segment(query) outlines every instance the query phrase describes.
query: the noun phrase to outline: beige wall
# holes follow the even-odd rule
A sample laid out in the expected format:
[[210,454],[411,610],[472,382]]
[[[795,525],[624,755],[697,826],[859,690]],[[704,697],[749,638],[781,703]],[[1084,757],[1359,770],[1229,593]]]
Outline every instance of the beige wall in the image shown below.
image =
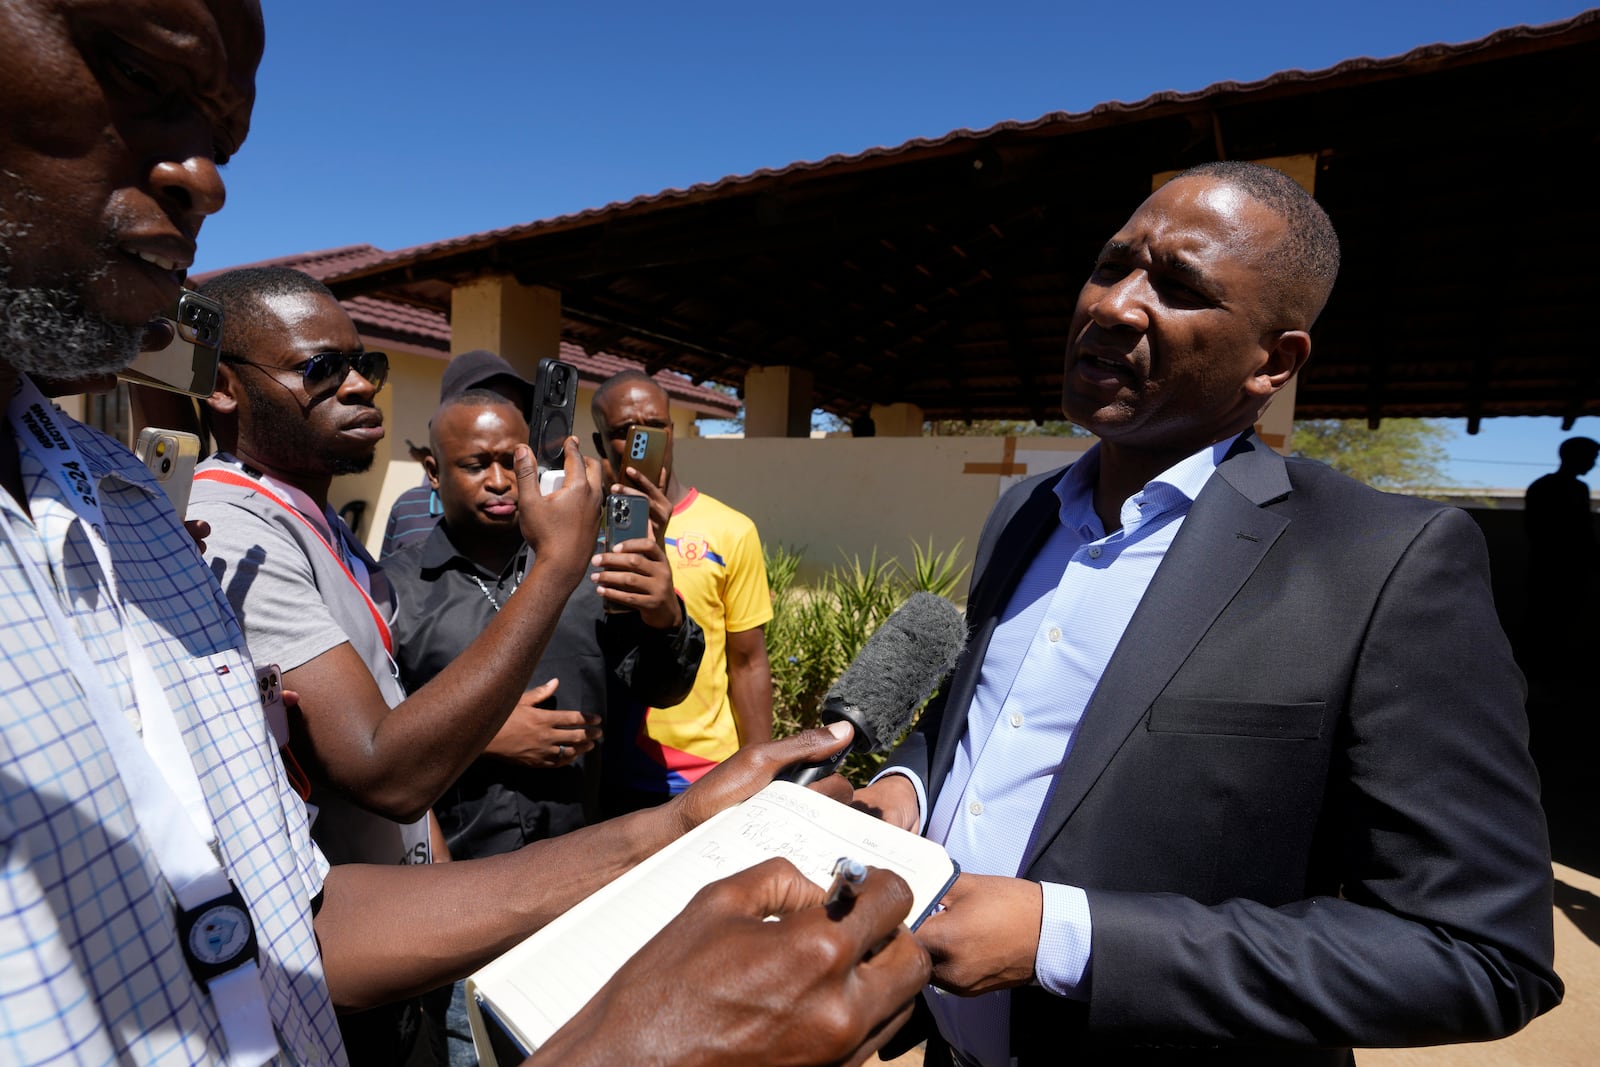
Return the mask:
[[[674,408],[676,462],[680,478],[751,516],[766,543],[777,541],[806,553],[802,577],[812,577],[848,556],[896,557],[909,566],[911,539],[945,552],[962,541],[962,563],[970,563],[981,526],[1003,488],[1026,476],[1067,463],[1088,447],[1088,439],[984,437],[753,439],[695,437],[692,413]],[[436,403],[443,359],[391,351],[391,380],[379,397],[388,432],[372,472],[337,479],[330,497],[336,509],[352,498],[366,499],[369,505],[358,534],[376,555],[392,500],[422,479],[421,467],[407,458],[405,438],[425,444],[427,422]],[[591,388],[580,389],[577,432],[586,454],[592,454]]]
[[751,516],[765,543],[778,542],[805,552],[802,581],[851,556],[869,557],[875,546],[880,560],[893,556],[909,567],[913,539],[943,553],[962,541],[961,562],[970,564],[983,523],[1004,488],[1024,477],[1068,463],[1090,445],[1090,439],[953,437],[889,438],[703,439],[675,442],[675,462],[679,478]]
[[356,532],[371,553],[377,554],[390,506],[400,493],[422,481],[422,466],[409,460],[406,438],[425,447],[428,442],[428,422],[436,405],[445,361],[440,355],[406,351],[367,337],[366,344],[390,353],[391,376],[376,400],[383,413],[386,436],[379,446],[373,467],[365,474],[337,477],[330,490],[330,502],[337,510],[353,498],[367,501],[367,508]]

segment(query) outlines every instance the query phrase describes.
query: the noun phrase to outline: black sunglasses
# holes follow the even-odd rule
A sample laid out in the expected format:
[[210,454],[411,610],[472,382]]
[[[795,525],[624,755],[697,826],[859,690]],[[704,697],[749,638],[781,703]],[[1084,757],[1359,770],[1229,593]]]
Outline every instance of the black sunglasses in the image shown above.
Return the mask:
[[223,363],[251,365],[268,371],[294,370],[300,374],[305,391],[313,396],[328,388],[341,384],[352,368],[376,389],[380,389],[386,381],[389,373],[389,356],[381,351],[367,350],[355,352],[321,351],[297,367],[285,368],[225,354],[220,357]]

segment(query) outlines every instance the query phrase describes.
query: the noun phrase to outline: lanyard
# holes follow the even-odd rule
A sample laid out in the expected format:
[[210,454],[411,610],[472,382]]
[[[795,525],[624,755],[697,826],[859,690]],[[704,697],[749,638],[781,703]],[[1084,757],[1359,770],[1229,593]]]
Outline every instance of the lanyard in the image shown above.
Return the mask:
[[119,597],[96,486],[70,434],[57,422],[54,410],[26,376],[20,376],[7,412],[21,452],[38,461],[60,490],[85,531],[120,626],[143,734],[142,741],[115,700],[87,647],[67,617],[54,585],[19,539],[8,516],[0,525],[56,634],[62,654],[102,734],[138,823],[177,905],[180,940],[188,964],[210,994],[234,1062],[252,1066],[269,1062],[278,1052],[255,959],[256,943],[247,908],[214,853],[216,833],[190,754],[185,747],[170,703]]
[[[298,519],[315,535],[333,557],[345,575],[360,593],[377,627],[385,649],[392,661],[394,647],[391,632],[381,613],[364,584],[354,575],[341,554],[312,522],[297,508],[273,492],[259,481],[233,471],[219,468],[210,468],[194,474],[195,481],[211,481],[246,489],[260,494]],[[330,530],[334,538],[340,536]]]

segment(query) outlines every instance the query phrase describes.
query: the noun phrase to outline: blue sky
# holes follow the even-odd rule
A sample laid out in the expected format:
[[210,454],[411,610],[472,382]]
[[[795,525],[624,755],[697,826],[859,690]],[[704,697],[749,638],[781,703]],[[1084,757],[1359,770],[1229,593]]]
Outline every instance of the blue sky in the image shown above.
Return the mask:
[[[322,0],[265,0],[268,40],[251,137],[227,170],[228,208],[204,228],[197,271],[364,241],[392,249],[567,213],[737,174],[1064,110],[1081,111],[1108,100],[1134,101],[1161,90],[1193,91],[1220,80],[1252,81],[1288,68],[1319,69],[1356,56],[1391,56],[1428,43],[1469,41],[1505,27],[1566,19],[1589,6],[1577,0],[1344,0],[1336,5],[1269,2],[1081,4],[817,1],[803,15],[771,13],[762,4],[555,4],[519,0]],[[1451,478],[1469,486],[1523,486],[1555,463],[1558,419],[1485,419],[1483,433],[1451,444]],[[1585,418],[1570,431],[1600,438],[1600,418]]]

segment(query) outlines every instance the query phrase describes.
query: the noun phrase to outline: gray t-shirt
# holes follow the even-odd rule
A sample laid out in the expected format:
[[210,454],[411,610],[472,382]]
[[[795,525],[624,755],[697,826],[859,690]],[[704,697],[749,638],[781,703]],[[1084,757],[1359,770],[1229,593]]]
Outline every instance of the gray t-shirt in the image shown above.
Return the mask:
[[[279,486],[269,486],[250,475],[232,458],[222,454],[200,464],[186,517],[210,523],[204,556],[239,618],[253,660],[259,664],[276,663],[285,673],[348,641],[362,659],[390,707],[404,699],[374,608],[385,626],[393,622],[396,604],[392,589],[382,571],[339,520],[333,529],[340,542],[332,549]],[[404,825],[369,812],[318,782],[312,790],[313,836],[331,863],[424,863],[430,859],[426,819]],[[365,597],[335,551],[351,556],[356,575],[366,570],[372,598]],[[212,471],[250,484],[212,480],[204,474]],[[339,704],[322,700],[323,715]]]

